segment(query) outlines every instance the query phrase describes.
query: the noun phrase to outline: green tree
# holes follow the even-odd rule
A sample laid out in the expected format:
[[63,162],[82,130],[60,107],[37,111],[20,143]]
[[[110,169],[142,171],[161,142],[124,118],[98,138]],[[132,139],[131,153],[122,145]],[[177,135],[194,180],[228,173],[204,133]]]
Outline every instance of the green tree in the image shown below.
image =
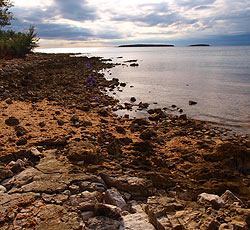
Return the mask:
[[13,4],[8,0],[0,0],[0,28],[6,26],[6,25],[10,25],[10,21],[15,18],[13,16],[13,15],[10,11],[9,13],[9,8],[13,6]]

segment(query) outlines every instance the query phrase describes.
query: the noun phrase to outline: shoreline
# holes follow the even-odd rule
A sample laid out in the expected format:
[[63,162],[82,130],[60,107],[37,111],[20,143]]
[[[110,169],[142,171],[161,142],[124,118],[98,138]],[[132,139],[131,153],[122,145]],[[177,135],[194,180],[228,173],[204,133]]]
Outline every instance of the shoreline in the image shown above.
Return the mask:
[[[0,229],[22,228],[31,229],[48,229],[53,226],[63,229],[90,229],[96,223],[116,226],[133,224],[146,225],[146,229],[168,229],[156,216],[168,219],[170,226],[174,227],[174,222],[182,229],[205,229],[212,224],[215,218],[218,226],[225,224],[237,226],[242,225],[242,229],[247,229],[250,224],[250,144],[249,137],[222,137],[207,122],[190,119],[185,115],[175,116],[165,114],[162,109],[154,109],[150,115],[151,120],[115,117],[114,110],[119,101],[100,92],[115,88],[121,84],[118,79],[106,80],[104,75],[97,72],[106,68],[112,68],[113,64],[103,63],[99,58],[71,57],[67,54],[31,54],[25,59],[8,60],[0,63],[0,105],[1,109],[0,164]],[[198,197],[202,193],[215,194],[224,199],[224,205],[202,200]],[[238,204],[229,203],[223,195],[228,189],[239,199]],[[193,213],[198,213],[200,221],[193,217]],[[159,209],[166,210],[160,214]],[[139,221],[135,214],[141,217]],[[189,222],[184,221],[188,216]],[[210,213],[206,213],[209,207]]]

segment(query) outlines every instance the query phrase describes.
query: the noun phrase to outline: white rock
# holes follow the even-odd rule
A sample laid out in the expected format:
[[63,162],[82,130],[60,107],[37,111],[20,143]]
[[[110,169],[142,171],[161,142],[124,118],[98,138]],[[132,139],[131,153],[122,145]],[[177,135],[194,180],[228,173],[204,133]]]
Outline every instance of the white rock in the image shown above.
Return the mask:
[[218,209],[224,206],[225,204],[225,203],[222,198],[217,195],[205,193],[203,193],[198,196],[198,202],[203,203],[207,203],[211,204],[213,208]]

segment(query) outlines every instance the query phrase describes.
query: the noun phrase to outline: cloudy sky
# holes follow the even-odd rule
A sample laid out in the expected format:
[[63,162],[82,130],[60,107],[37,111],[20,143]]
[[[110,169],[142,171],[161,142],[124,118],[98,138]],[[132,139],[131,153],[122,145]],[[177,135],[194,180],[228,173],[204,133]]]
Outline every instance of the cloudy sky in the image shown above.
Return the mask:
[[212,45],[250,45],[250,0],[160,0],[13,0],[14,6],[11,10],[16,18],[12,23],[12,28],[19,31],[26,29],[31,25],[35,26],[40,42],[41,48],[56,47],[73,47],[88,46],[113,45],[133,43],[162,43],[173,44],[177,46],[183,46],[195,43],[208,43]]

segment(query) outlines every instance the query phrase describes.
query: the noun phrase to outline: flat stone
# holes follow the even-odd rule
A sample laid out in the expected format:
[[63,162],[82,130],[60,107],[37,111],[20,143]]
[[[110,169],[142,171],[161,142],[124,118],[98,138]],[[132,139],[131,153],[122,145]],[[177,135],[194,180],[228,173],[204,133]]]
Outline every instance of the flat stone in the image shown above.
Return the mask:
[[122,217],[123,219],[123,224],[124,230],[155,230],[154,226],[148,221],[148,217],[139,204],[135,201],[134,201],[132,202],[131,203],[131,208],[133,209],[134,213],[130,214],[130,213]]
[[225,203],[222,198],[221,198],[217,195],[205,193],[203,193],[198,196],[198,202],[201,203],[205,203],[210,204],[213,208],[218,209],[224,206],[225,204]]

